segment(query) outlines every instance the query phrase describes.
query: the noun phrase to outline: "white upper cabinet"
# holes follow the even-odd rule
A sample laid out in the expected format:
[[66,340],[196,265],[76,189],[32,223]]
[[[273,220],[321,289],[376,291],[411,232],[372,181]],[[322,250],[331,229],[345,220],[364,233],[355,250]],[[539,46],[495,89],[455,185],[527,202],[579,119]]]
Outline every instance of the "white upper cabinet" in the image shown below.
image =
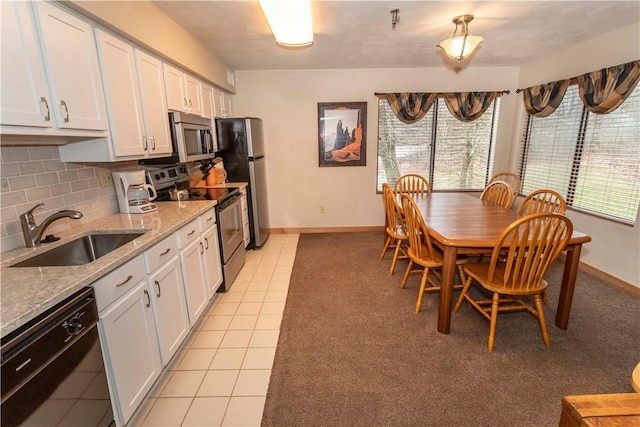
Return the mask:
[[140,90],[146,127],[146,131],[149,141],[149,153],[157,155],[164,154],[170,154],[172,151],[172,145],[167,112],[165,88],[161,61],[137,49],[135,51],[140,86]]
[[163,66],[166,91],[168,109],[203,116],[201,82],[194,77],[187,74],[181,70],[168,64],[164,63]]
[[205,83],[201,83],[202,95],[202,116],[206,118],[211,119],[213,124],[214,117],[215,117],[213,113],[214,109],[214,92],[213,87]]
[[220,89],[214,88],[214,113],[213,111],[215,117],[231,117],[232,115],[231,100],[230,96]]
[[42,61],[29,2],[0,2],[1,12],[0,62],[2,66],[1,79],[0,124],[43,127],[51,127],[53,122],[51,110],[52,106],[44,66]]
[[134,51],[132,46],[118,38],[101,30],[96,30],[102,77],[108,112],[111,138],[115,156],[134,156],[143,157],[148,148],[149,142],[145,132]]
[[33,2],[40,32],[40,41],[43,51],[52,97],[50,108],[53,112],[58,127],[72,129],[108,130],[108,126],[100,76],[96,48],[92,28],[89,23],[47,2]]

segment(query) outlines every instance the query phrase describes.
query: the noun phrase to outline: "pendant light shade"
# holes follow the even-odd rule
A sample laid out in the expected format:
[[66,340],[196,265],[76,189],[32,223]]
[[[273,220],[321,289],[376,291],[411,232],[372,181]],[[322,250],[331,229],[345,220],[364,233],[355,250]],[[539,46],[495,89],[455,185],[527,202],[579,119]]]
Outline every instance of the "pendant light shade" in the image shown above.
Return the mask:
[[301,47],[313,44],[313,33],[310,0],[259,0],[259,3],[268,22],[277,44],[289,47]]
[[479,36],[474,36],[469,33],[468,28],[468,23],[475,17],[472,15],[462,15],[454,18],[452,21],[456,26],[451,36],[447,39],[441,42],[438,47],[442,48],[446,55],[450,58],[459,62],[470,55],[484,39]]

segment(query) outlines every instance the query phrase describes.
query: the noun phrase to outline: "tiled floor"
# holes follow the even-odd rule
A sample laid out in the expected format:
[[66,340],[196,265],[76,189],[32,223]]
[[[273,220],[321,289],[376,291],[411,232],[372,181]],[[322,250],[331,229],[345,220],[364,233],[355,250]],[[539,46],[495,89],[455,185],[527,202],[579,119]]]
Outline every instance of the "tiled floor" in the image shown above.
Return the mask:
[[243,426],[247,427],[260,425],[284,308],[299,235],[295,234],[272,234],[263,248],[256,251],[248,251],[245,265],[229,291],[219,295],[191,333],[163,376],[158,381],[128,426]]

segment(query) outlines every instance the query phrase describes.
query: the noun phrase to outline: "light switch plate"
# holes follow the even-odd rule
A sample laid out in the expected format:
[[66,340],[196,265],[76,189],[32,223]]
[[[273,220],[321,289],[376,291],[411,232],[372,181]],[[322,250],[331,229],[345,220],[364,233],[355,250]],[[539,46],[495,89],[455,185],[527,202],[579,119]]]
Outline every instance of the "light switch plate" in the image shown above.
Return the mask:
[[100,182],[102,187],[108,187],[113,185],[112,177],[111,172],[110,170],[100,170],[99,173]]

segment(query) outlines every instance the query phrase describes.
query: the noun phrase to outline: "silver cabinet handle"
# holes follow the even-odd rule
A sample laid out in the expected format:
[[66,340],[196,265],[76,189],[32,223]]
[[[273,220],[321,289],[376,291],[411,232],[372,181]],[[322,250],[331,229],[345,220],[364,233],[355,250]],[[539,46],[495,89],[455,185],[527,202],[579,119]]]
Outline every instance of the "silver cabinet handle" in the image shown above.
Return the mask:
[[169,253],[171,249],[172,248],[167,248],[166,250],[159,254],[159,256],[163,256]]
[[45,113],[44,120],[46,121],[50,121],[50,112],[49,108],[48,103],[45,97],[40,97],[42,103],[43,103],[46,110],[46,115]]
[[116,284],[116,287],[119,287],[124,285],[132,279],[133,277],[132,275],[128,275],[128,276],[125,280],[120,283]]
[[195,233],[195,229],[193,230],[186,235],[189,237],[190,237]]
[[213,219],[212,215],[211,217],[207,218],[206,221],[208,223],[212,221]]
[[188,111],[188,105],[187,98],[183,98],[184,104],[183,103],[185,111]]
[[161,296],[161,290],[159,282],[157,280],[155,281],[154,282],[155,286],[156,284],[157,290],[156,296],[159,297]]
[[200,247],[200,253],[203,254],[204,254],[204,247],[202,243],[202,242],[199,243]]
[[143,135],[142,137],[143,147],[145,151],[146,149],[147,151],[148,147],[146,136]]
[[150,307],[150,296],[147,290],[145,290],[143,291],[147,298],[147,303],[145,305],[147,308]]
[[208,238],[205,237],[204,239],[205,241],[205,249],[208,250],[209,248]]
[[155,139],[152,135],[150,138],[150,140],[152,145],[152,149],[154,152],[156,148]]
[[190,111],[192,111],[193,107],[192,106],[192,102],[190,98],[188,102],[189,110]]
[[66,102],[63,100],[61,100],[61,106],[64,107],[65,111],[65,113],[64,122],[67,123],[69,122],[69,111]]

